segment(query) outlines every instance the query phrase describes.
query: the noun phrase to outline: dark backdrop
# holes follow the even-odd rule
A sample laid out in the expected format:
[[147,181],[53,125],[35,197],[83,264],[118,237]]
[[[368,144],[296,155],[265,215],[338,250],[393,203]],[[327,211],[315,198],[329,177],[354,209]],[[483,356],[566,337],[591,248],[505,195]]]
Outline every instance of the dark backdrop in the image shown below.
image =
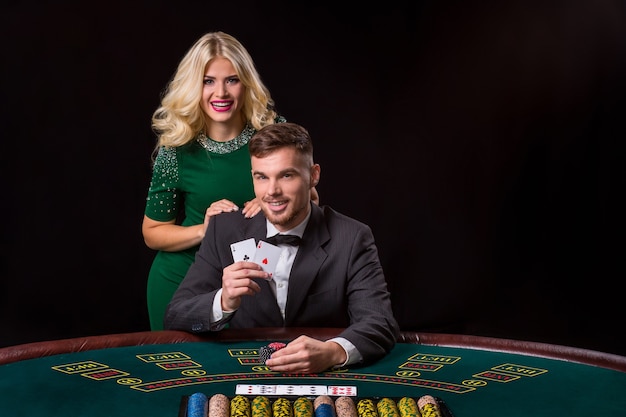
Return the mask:
[[206,31],[223,30],[239,38],[250,51],[282,114],[309,129],[316,144],[316,160],[322,165],[321,202],[372,225],[399,321],[406,330],[455,332],[556,343],[626,354],[623,330],[624,228],[626,71],[626,20],[623,0],[401,2],[393,0],[354,9],[331,2],[247,2],[4,2],[0,23],[2,38],[2,241],[0,299],[0,345],[7,345],[59,338],[148,330],[145,297],[146,276],[154,253],[144,246],[140,229],[150,172],[150,154],[155,140],[149,120],[181,56]]

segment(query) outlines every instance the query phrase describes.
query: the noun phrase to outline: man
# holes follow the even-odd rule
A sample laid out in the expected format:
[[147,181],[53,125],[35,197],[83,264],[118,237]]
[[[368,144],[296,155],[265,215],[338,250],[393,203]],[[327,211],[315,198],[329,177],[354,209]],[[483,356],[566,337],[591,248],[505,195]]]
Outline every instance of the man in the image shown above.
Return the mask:
[[[336,337],[325,342],[301,335],[273,354],[266,364],[272,371],[291,372],[320,372],[333,367],[372,362],[387,354],[395,344],[400,329],[392,313],[390,297],[370,227],[325,206],[321,207],[311,202],[311,191],[319,182],[321,168],[313,159],[313,146],[307,130],[295,123],[279,123],[264,127],[253,135],[249,143],[254,191],[261,204],[263,214],[246,220],[240,212],[224,213],[212,219],[193,263],[169,304],[164,319],[165,328],[197,332],[218,331],[227,325],[231,328],[273,327],[333,327],[346,328]],[[299,247],[278,243],[281,250],[276,269],[271,275],[257,263],[246,260],[234,262],[230,244],[252,238],[259,242],[280,233],[301,236]]]

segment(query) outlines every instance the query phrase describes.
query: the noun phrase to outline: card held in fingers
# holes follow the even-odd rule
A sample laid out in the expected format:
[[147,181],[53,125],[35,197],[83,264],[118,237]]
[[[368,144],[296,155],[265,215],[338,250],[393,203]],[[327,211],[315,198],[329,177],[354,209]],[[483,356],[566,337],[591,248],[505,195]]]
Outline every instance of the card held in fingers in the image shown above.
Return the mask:
[[270,274],[270,278],[273,277],[282,249],[274,245],[261,240],[257,244],[253,260],[256,263],[262,266],[263,270],[264,271]]
[[245,240],[230,244],[234,262],[243,261],[248,261],[253,262],[254,255],[256,251],[256,243],[254,238],[250,238]]

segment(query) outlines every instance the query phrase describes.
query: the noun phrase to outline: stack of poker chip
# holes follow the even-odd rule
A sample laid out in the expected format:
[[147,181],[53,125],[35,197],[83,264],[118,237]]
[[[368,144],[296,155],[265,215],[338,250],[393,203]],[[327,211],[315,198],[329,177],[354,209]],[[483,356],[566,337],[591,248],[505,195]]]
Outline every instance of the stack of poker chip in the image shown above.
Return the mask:
[[354,402],[351,397],[344,396],[340,396],[335,401],[335,408],[337,417],[358,417],[358,413]]
[[379,417],[400,417],[400,413],[397,406],[395,401],[390,398],[383,398],[378,401],[376,405]]
[[320,395],[314,399],[313,403],[314,409],[314,417],[336,417],[336,412],[334,402],[332,398],[326,395]]
[[241,395],[237,395],[231,399],[230,404],[230,417],[251,417],[251,412],[250,401],[248,397]]
[[417,404],[422,417],[442,417],[442,413],[436,400],[433,396],[428,395],[424,395],[418,399]]
[[292,406],[291,401],[285,398],[278,398],[273,402],[272,407],[272,417],[293,417],[293,410]]
[[270,358],[273,353],[280,349],[284,348],[287,344],[280,342],[274,342],[262,347],[259,350],[259,354],[261,363],[265,364],[268,359]]
[[208,410],[208,399],[206,395],[202,393],[194,393],[188,398],[187,415],[189,417],[203,417],[207,416]]
[[376,404],[371,398],[365,398],[358,401],[357,405],[358,417],[378,417],[378,412]]
[[293,406],[294,417],[313,417],[314,413],[313,405],[312,401],[308,398],[304,397],[300,397],[294,401]]
[[[196,393],[188,397],[186,417],[452,417],[444,402],[430,395],[423,395],[416,400],[409,397],[403,397],[396,402],[391,398],[362,398],[358,400],[345,396],[340,396],[335,399],[327,395],[320,395],[314,399],[303,396],[296,399],[281,397],[271,399],[263,395],[252,397],[237,395],[231,398],[223,394],[215,394],[209,399],[205,394]],[[440,408],[440,402],[444,407]]]
[[401,417],[417,417],[421,416],[416,402],[413,398],[409,397],[403,397],[397,402],[397,407]]
[[251,417],[272,417],[271,401],[268,397],[261,395],[254,398],[251,403]]
[[215,417],[230,417],[230,399],[224,394],[219,393],[215,394],[210,398],[208,406],[208,416]]

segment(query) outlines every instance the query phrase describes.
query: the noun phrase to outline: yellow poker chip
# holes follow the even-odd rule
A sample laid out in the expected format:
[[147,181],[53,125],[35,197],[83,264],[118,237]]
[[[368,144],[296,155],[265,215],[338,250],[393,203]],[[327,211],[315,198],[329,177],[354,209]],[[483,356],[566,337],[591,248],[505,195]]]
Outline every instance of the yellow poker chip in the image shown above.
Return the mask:
[[268,397],[264,396],[257,396],[252,400],[251,407],[251,417],[272,417],[271,403]]
[[242,395],[238,395],[233,397],[230,403],[230,417],[251,417],[250,402],[248,398]]
[[401,417],[421,417],[416,402],[413,398],[409,397],[403,397],[398,401],[397,406],[399,412]]
[[294,401],[293,405],[294,417],[313,417],[313,404],[310,399],[304,397],[300,397]]
[[293,417],[293,412],[292,408],[291,403],[288,399],[284,398],[277,398],[272,405],[273,417]]
[[421,416],[424,417],[442,417],[442,415],[439,409],[436,405],[430,404],[426,404],[422,407],[421,412]]
[[400,414],[396,405],[395,401],[389,398],[383,398],[377,402],[377,410],[380,417],[400,417]]
[[374,404],[373,400],[369,399],[361,399],[357,404],[358,417],[379,417],[376,405]]

